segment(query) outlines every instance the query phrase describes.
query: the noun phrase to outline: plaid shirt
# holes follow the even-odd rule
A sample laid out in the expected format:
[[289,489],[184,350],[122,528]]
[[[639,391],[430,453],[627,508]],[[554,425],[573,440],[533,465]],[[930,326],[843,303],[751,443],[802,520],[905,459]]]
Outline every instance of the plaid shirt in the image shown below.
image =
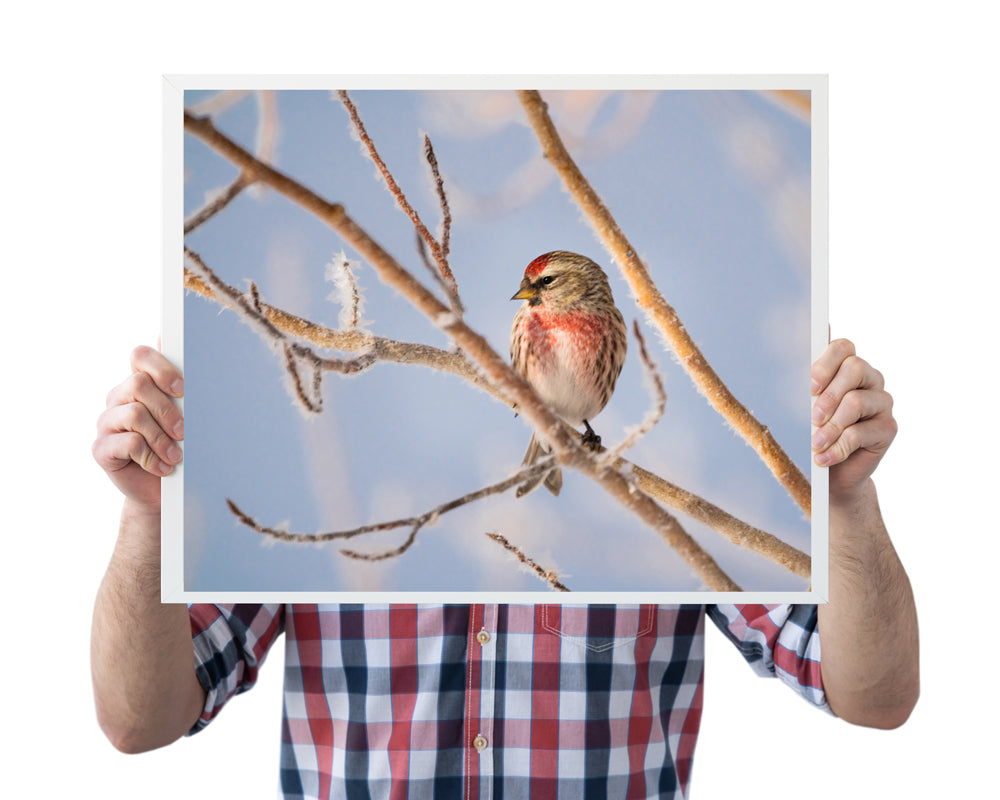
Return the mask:
[[[284,629],[286,648],[280,787],[282,798],[558,798],[686,798],[702,707],[704,606],[436,605],[194,605],[190,607],[198,676],[208,695],[203,715],[192,732],[203,729],[231,697],[252,687],[270,646]],[[760,675],[777,675],[815,705],[827,708],[821,685],[815,606],[719,606],[707,611]]]

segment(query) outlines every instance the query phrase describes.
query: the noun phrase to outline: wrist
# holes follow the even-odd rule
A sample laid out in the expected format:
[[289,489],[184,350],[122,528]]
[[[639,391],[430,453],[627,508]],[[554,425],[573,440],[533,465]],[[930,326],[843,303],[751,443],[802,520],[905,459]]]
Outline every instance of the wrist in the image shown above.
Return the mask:
[[859,484],[853,485],[848,488],[836,488],[831,485],[829,493],[829,511],[831,516],[852,517],[865,514],[873,508],[878,509],[878,501],[874,481],[869,477]]
[[159,562],[160,552],[161,517],[159,508],[153,508],[143,503],[127,498],[123,506],[116,550],[122,549],[131,554],[131,557],[139,560]]

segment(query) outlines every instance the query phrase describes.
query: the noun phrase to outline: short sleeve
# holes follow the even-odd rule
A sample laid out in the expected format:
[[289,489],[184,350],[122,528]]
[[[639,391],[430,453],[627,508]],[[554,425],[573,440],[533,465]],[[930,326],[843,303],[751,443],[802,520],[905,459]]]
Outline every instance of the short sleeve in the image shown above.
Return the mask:
[[761,676],[778,678],[812,704],[831,713],[823,688],[821,674],[821,654],[817,605],[720,605],[708,607],[708,614],[715,623],[738,648],[751,667]]
[[201,716],[189,734],[199,732],[218,714],[231,697],[250,689],[256,681],[259,668],[263,663],[270,648],[284,628],[283,605],[243,604],[228,605],[194,604],[189,607],[197,677],[208,696]]

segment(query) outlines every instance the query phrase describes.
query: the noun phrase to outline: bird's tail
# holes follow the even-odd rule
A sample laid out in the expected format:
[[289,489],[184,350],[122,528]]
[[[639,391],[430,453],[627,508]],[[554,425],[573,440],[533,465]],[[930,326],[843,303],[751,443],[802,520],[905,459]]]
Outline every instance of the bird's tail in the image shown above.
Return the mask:
[[[562,475],[561,468],[557,467],[547,473],[535,477],[518,486],[516,493],[517,498],[522,497],[534,490],[542,483],[554,496],[558,496],[562,486]],[[550,451],[532,434],[526,453],[522,462],[522,466],[529,466],[537,461],[542,456],[547,455]]]

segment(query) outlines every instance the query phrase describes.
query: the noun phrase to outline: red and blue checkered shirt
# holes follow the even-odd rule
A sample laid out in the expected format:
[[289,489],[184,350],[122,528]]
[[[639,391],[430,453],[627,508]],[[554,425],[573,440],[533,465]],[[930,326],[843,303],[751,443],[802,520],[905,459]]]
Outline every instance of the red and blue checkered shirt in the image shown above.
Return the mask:
[[[198,676],[209,696],[195,731],[205,727],[231,697],[252,687],[269,648],[284,630],[286,642],[280,798],[469,798],[476,800],[523,798],[686,798],[702,708],[705,606],[439,605],[191,605],[190,609]],[[815,606],[718,605],[706,610],[760,675],[776,675],[815,705],[828,709],[821,686]]]

